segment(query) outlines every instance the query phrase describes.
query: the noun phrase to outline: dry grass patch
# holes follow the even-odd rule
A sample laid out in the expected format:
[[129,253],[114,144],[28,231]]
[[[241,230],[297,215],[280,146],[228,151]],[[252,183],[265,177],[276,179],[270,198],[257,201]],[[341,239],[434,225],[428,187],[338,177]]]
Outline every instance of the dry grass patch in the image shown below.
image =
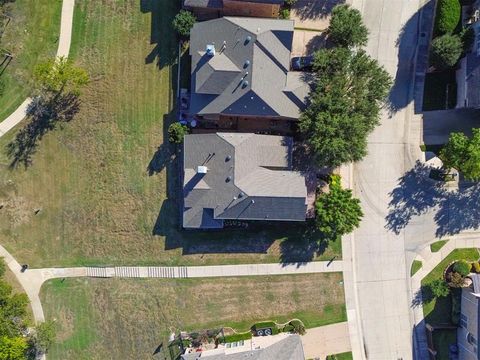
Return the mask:
[[73,314],[73,332],[69,337],[60,339],[48,355],[52,359],[74,359],[80,354],[89,359],[121,358],[126,359],[147,359],[172,330],[196,330],[213,327],[230,326],[242,332],[259,320],[274,320],[282,323],[294,318],[300,318],[308,328],[346,320],[341,273],[324,274],[206,279],[185,279],[181,280],[165,279],[134,280],[102,279],[68,279],[63,282],[59,280],[50,281],[43,287],[41,295],[47,318],[56,318],[61,334],[65,328],[70,333],[72,319],[65,318],[64,314]]

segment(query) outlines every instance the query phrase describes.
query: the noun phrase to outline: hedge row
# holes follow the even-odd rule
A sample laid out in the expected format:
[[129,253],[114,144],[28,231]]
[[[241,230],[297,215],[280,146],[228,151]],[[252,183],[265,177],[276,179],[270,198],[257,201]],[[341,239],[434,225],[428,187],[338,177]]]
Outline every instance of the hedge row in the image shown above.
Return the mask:
[[252,338],[252,333],[249,331],[250,332],[231,334],[233,335],[227,335],[223,337],[222,337],[218,340],[222,343],[228,343],[237,342],[243,340],[248,340]]

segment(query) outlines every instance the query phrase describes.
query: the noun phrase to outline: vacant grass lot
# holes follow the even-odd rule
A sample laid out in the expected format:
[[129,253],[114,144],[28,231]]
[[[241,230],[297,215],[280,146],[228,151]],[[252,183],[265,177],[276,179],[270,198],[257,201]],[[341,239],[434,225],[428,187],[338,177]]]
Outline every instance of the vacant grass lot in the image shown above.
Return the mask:
[[[316,257],[318,249],[325,260],[341,253],[339,242],[320,250],[309,241],[315,235],[305,234],[306,226],[294,224],[257,225],[250,228],[217,232],[185,232],[179,230],[178,184],[177,171],[174,165],[175,149],[164,141],[165,129],[173,119],[177,50],[177,44],[170,24],[180,2],[168,0],[77,1],[74,19],[72,57],[90,73],[91,83],[83,92],[81,110],[71,122],[62,124],[42,138],[33,157],[33,164],[28,168],[10,169],[6,146],[15,136],[14,132],[0,139],[0,202],[6,204],[0,212],[0,240],[21,262],[36,266],[95,264],[191,264],[306,261]],[[36,216],[34,209],[42,209]]]
[[171,331],[194,330],[225,326],[231,326],[239,330],[246,330],[255,322],[261,320],[273,320],[284,322],[294,318],[301,318],[308,328],[346,320],[341,273],[324,274],[295,275],[287,276],[224,278],[218,279],[185,279],[181,280],[167,279],[130,280],[108,279],[70,279],[49,281],[42,289],[41,297],[47,319],[57,319],[59,337],[49,353],[49,359],[149,359],[154,351]]
[[32,74],[35,64],[48,58],[55,56],[59,37],[62,0],[17,0],[13,3],[5,5],[7,12],[12,19],[6,28],[4,33],[0,40],[0,64],[3,60],[5,51],[10,52],[15,58],[2,73],[3,67],[0,67],[0,76],[5,83],[5,90],[4,95],[0,97],[0,121],[4,120],[10,114],[30,95],[32,86]]

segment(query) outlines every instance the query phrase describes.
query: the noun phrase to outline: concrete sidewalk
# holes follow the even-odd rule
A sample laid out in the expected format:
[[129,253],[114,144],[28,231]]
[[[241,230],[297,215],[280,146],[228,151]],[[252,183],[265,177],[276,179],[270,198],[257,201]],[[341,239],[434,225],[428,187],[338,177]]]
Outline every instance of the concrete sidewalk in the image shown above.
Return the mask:
[[324,359],[329,355],[342,353],[351,351],[349,335],[349,328],[347,322],[343,322],[319,327],[315,328],[307,329],[306,334],[301,337],[302,342],[304,349],[305,356],[307,359],[311,359],[315,358]]
[[[73,23],[73,17],[75,0],[63,0],[62,8],[59,44],[57,51],[57,57],[68,57],[70,49]],[[4,136],[9,131],[18,124],[25,118],[27,109],[31,102],[31,98],[27,98],[13,113],[0,123],[0,137]]]

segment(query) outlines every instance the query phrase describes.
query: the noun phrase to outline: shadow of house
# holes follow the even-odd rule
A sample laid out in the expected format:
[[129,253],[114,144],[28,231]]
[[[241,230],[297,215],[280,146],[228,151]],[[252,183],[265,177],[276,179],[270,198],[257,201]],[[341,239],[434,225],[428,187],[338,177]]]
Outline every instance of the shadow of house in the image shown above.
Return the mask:
[[325,18],[329,16],[336,5],[343,4],[345,3],[345,0],[316,0],[310,1],[303,0],[299,0],[293,7],[298,17],[302,20]]
[[[167,14],[176,14],[180,8],[180,4],[179,1],[166,0],[140,0],[140,11],[143,13],[151,13],[151,28],[150,43],[155,45],[151,52],[146,56],[145,61],[146,64],[150,64],[155,62],[159,69],[174,64],[177,58],[177,40],[172,25],[173,17],[164,16]],[[166,10],[167,7],[174,8],[176,11],[170,11]]]
[[[428,62],[429,41],[433,25],[433,14],[435,5],[434,1],[429,1],[406,22],[396,42],[398,50],[398,64],[394,82],[389,95],[388,100],[387,107],[391,115],[404,108],[415,99],[417,105],[421,110],[422,104],[423,85]],[[410,87],[413,73],[415,79],[413,88]]]

